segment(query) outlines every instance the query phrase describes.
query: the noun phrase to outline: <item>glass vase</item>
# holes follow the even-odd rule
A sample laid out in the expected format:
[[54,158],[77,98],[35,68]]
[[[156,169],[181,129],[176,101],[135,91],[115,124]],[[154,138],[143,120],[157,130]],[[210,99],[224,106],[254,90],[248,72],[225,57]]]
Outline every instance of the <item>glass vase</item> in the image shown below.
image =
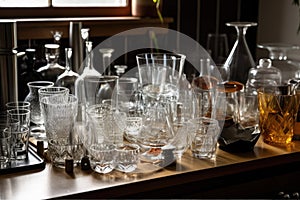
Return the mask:
[[237,32],[237,38],[229,55],[225,62],[225,66],[228,66],[230,74],[229,76],[229,80],[233,81],[237,81],[241,83],[246,84],[248,77],[248,73],[250,68],[255,67],[255,63],[252,56],[247,44],[247,42],[245,36],[248,28],[252,26],[256,26],[257,24],[258,23],[250,22],[232,22],[230,23],[226,23],[227,27],[228,26],[236,27],[235,28]]

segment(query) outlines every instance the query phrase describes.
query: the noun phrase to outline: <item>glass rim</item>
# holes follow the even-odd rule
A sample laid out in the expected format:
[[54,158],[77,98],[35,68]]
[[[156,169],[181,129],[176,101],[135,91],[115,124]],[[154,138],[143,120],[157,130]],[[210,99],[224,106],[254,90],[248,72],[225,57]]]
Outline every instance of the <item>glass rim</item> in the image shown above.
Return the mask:
[[13,101],[11,102],[7,102],[5,105],[8,107],[16,107],[21,108],[30,106],[30,102],[24,101]]
[[58,94],[62,92],[69,92],[69,89],[65,87],[57,86],[53,86],[51,87],[43,87],[38,90],[38,93],[41,94],[41,93],[46,94],[46,93],[51,94]]
[[28,82],[27,84],[28,88],[30,86],[36,88],[49,87],[54,86],[54,83],[50,81],[31,81],[33,82]]
[[119,77],[117,76],[109,75],[106,75],[102,76],[92,76],[84,78],[84,82],[90,82],[94,83],[101,82],[113,82],[119,80]]
[[[137,59],[142,60],[150,59],[155,58],[155,60],[177,60],[179,61],[186,58],[187,57],[183,54],[177,53],[139,53],[141,54],[137,54],[136,57]],[[152,57],[148,57],[149,54]],[[166,57],[163,56],[168,56]]]
[[58,96],[45,96],[40,99],[40,101],[42,104],[53,105],[53,106],[55,105],[59,105],[63,106],[68,105],[72,105],[78,103],[78,99],[75,95],[71,94],[69,94],[67,98],[68,98],[67,102],[61,103],[49,103],[48,99],[53,98]]

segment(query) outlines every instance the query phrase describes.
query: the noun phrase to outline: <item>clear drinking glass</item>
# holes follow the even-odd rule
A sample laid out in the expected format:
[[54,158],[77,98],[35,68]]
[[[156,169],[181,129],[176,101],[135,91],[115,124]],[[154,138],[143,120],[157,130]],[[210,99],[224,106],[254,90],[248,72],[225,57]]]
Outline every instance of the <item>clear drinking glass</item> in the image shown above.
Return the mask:
[[250,68],[255,67],[255,63],[252,56],[247,44],[245,36],[248,28],[257,25],[257,23],[251,22],[233,22],[229,23],[226,23],[227,26],[235,27],[235,28],[237,32],[237,38],[231,51],[228,57],[225,62],[225,66],[227,66],[231,69],[229,69],[230,74],[229,79],[231,81],[237,81],[246,84],[246,83],[248,79],[248,73]]
[[61,74],[58,77],[56,81],[56,85],[68,88],[71,94],[75,94],[75,82],[76,80],[79,76],[79,74],[78,74],[72,70],[71,60],[72,56],[72,49],[70,48],[65,48],[66,62],[65,71]]
[[[67,100],[69,93],[69,89],[64,87],[61,87],[53,86],[51,87],[43,87],[39,89],[38,90],[38,102],[39,106],[41,106],[41,100],[43,97],[56,96],[62,96],[67,102]],[[47,139],[45,131],[41,131],[39,132],[33,132],[32,135],[33,133],[35,137],[42,140],[46,140]],[[45,130],[44,121],[44,117],[42,113],[41,107],[40,107],[40,111],[41,117],[39,123],[40,123],[40,127],[42,127],[42,130]]]
[[75,121],[77,113],[78,106],[77,105],[77,98],[71,94],[67,96],[67,100],[64,96],[60,95],[45,96],[41,98],[41,107],[45,122],[45,126],[48,144],[48,149],[50,156],[52,162],[55,167],[65,168],[65,159],[74,159],[74,166],[79,165],[84,153],[83,144],[79,138],[79,135],[75,131]]

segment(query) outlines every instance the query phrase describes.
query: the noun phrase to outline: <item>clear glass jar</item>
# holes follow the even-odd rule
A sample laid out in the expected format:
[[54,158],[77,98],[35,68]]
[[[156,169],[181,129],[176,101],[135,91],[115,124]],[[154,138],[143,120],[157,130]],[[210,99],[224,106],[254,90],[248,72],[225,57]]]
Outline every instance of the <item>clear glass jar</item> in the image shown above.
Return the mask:
[[268,50],[269,54],[269,58],[271,59],[273,66],[281,70],[282,76],[282,83],[286,83],[291,79],[295,77],[295,73],[300,69],[300,65],[296,62],[293,61],[288,58],[288,52],[290,51],[299,49],[299,47],[300,46],[281,43],[266,43],[257,45],[259,49],[260,48]]
[[272,66],[272,62],[271,59],[264,58],[259,60],[259,64],[254,68],[250,68],[248,76],[248,80],[246,84],[246,91],[250,94],[257,95],[257,91],[255,91],[261,87],[272,85],[280,85],[282,81],[282,77],[281,70]]

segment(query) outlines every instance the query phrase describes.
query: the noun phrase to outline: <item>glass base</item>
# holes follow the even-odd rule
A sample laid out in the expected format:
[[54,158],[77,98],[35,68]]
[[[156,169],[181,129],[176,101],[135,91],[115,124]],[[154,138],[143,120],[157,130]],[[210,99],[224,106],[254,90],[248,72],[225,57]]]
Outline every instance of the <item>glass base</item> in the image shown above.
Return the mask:
[[160,148],[150,148],[150,149],[140,155],[140,160],[143,162],[155,163],[159,163],[164,160],[164,155],[162,154],[163,150]]

